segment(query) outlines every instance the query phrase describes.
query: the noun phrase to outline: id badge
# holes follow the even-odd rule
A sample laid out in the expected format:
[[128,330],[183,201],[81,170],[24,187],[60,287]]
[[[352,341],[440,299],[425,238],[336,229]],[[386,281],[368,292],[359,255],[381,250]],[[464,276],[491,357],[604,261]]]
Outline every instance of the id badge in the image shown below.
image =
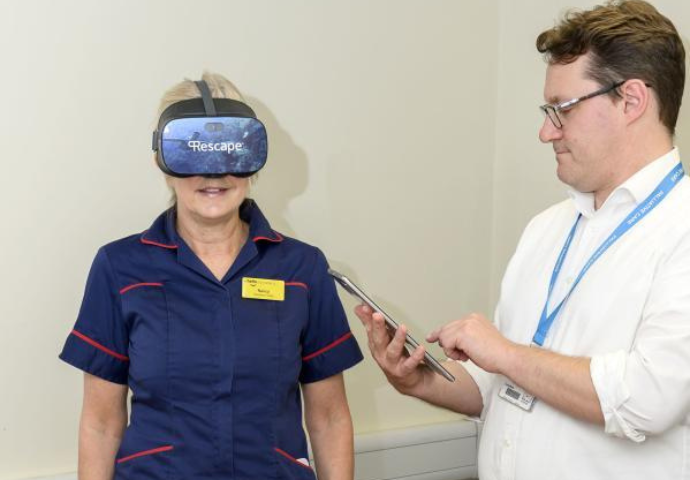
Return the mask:
[[251,299],[277,301],[284,301],[285,295],[285,281],[278,280],[258,278],[242,277],[242,298]]
[[519,387],[508,382],[505,382],[498,393],[499,397],[520,408],[528,412],[532,409],[536,399],[535,397],[527,393]]

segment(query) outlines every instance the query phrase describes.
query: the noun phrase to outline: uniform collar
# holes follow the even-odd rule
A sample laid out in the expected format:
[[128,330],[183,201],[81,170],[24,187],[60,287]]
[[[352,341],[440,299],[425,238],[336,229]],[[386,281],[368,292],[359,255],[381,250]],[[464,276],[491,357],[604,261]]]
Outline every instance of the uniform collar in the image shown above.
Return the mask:
[[175,208],[171,207],[156,218],[150,228],[142,233],[140,236],[141,243],[166,249],[174,250],[179,248],[179,240],[174,227],[175,219]]
[[[630,209],[647,198],[674,166],[680,162],[678,147],[674,147],[671,151],[649,163],[613,190],[598,211],[625,204],[630,204]],[[587,218],[591,218],[598,212],[594,210],[594,194],[580,192],[570,188],[568,192],[577,211]]]
[[250,225],[249,238],[255,243],[279,243],[283,241],[283,236],[272,229],[268,221],[259,208],[255,201],[251,199],[246,199],[240,208],[240,218]]
[[[174,250],[179,248],[183,241],[178,235],[175,227],[176,213],[175,208],[171,207],[160,215],[153,223],[149,229],[141,234],[140,239],[141,243],[167,249]],[[272,229],[268,221],[259,208],[255,201],[251,199],[246,199],[240,207],[240,218],[249,224],[249,237],[255,244],[262,243],[278,243],[283,241],[283,237]]]

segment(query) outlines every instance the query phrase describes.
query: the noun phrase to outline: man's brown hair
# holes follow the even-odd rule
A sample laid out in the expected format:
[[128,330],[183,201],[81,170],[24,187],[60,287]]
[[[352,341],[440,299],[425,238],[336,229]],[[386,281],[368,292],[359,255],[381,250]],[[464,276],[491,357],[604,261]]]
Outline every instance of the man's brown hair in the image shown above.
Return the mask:
[[622,80],[637,79],[644,81],[655,93],[658,100],[660,120],[673,135],[682,100],[685,80],[685,53],[681,38],[671,21],[660,13],[650,4],[642,0],[618,0],[597,6],[587,11],[569,11],[555,27],[541,33],[536,40],[536,47],[550,64],[569,64],[585,53],[591,56],[587,75],[602,86],[612,85]]

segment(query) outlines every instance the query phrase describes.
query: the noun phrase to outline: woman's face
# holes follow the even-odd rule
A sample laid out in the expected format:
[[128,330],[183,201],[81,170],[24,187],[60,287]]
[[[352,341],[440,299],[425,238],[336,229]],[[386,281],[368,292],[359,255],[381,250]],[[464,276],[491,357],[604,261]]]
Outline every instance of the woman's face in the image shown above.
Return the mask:
[[249,178],[240,178],[228,175],[218,178],[207,178],[199,176],[180,178],[167,176],[166,180],[168,184],[175,192],[177,199],[178,218],[193,217],[202,221],[227,220],[234,216],[238,215],[240,206],[247,196],[249,189]]

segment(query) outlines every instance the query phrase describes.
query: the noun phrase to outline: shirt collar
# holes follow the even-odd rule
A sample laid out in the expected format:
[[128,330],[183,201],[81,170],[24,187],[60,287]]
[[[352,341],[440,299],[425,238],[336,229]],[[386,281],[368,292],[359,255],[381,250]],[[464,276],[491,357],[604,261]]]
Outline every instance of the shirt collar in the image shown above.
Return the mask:
[[[627,202],[633,205],[637,205],[650,195],[672,168],[680,162],[679,150],[675,146],[672,150],[651,162],[637,172],[613,190],[600,209],[611,204],[620,205]],[[594,194],[580,192],[573,189],[568,189],[568,193],[572,200],[577,211],[587,218],[591,218],[596,212],[594,208]]]
[[[177,233],[175,226],[176,212],[173,206],[156,218],[150,228],[141,234],[140,241],[145,244],[173,250],[178,248],[182,242]],[[240,218],[249,224],[249,238],[255,243],[261,243],[265,242],[274,243],[283,242],[283,237],[279,233],[274,231],[256,203],[251,199],[246,199],[240,207]]]

